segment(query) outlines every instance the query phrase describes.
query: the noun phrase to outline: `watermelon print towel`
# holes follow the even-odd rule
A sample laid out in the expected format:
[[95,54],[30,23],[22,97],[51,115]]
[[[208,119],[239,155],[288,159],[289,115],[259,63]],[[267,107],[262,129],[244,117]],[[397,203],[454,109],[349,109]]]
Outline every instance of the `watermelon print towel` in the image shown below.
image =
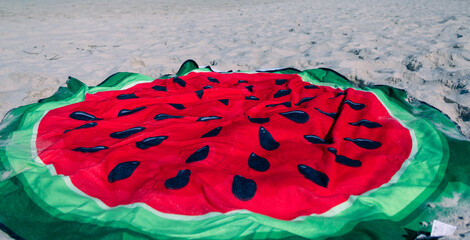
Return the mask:
[[13,109],[3,120],[0,131],[1,142],[0,228],[16,239],[115,239],[282,239],[286,238],[335,239],[413,239],[420,233],[429,233],[430,227],[427,223],[440,218],[448,209],[441,202],[458,194],[463,204],[468,203],[470,144],[447,117],[429,105],[419,102],[408,102],[404,91],[385,86],[357,87],[336,72],[327,69],[297,70],[291,68],[256,72],[215,72],[209,68],[199,68],[194,61],[187,60],[175,75],[167,75],[157,79],[134,73],[117,73],[95,87],[89,87],[73,78],[54,95],[37,103]]

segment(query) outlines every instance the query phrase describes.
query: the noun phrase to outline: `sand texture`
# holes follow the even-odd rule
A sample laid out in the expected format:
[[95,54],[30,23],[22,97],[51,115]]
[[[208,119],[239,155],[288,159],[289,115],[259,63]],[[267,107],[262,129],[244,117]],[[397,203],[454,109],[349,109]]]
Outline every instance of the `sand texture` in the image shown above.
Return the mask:
[[[347,77],[359,86],[378,84],[390,85],[408,91],[410,101],[424,101],[436,107],[456,122],[466,136],[470,138],[470,0],[419,0],[409,1],[327,0],[298,0],[286,1],[268,0],[250,1],[180,0],[170,1],[156,0],[116,1],[92,0],[40,0],[2,0],[0,4],[0,116],[4,116],[12,108],[31,103],[50,96],[72,75],[89,85],[97,85],[110,75],[122,71],[141,73],[156,78],[164,74],[175,73],[185,60],[193,59],[202,66],[209,65],[218,70],[249,70],[285,67],[293,67],[301,70],[322,67],[333,69]],[[470,211],[454,213],[455,225],[461,225],[454,238],[470,238]]]
[[4,115],[9,109],[48,97],[71,75],[90,85],[96,85],[114,72],[125,71],[142,73],[156,78],[163,74],[175,73],[185,59],[193,59],[202,65],[209,65],[221,70],[251,70],[263,68],[292,67],[303,69],[323,67],[331,68],[343,74],[359,85],[385,84],[408,90],[411,101],[417,99],[431,104],[450,116],[461,128],[466,135],[470,137],[470,2],[461,0],[451,1],[426,0],[408,1],[341,1],[337,0],[323,1],[296,0],[292,1],[263,0],[254,2],[248,1],[197,1],[181,0],[168,2],[144,0],[136,1],[60,1],[56,0],[22,1],[3,0],[0,9],[0,115]]

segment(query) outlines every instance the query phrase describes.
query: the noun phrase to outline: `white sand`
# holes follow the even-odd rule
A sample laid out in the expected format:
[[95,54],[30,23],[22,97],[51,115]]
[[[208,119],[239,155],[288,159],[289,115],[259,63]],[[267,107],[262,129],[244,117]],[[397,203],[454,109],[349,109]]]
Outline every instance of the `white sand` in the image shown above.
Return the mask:
[[331,68],[345,75],[358,84],[386,84],[406,89],[412,97],[429,103],[440,109],[458,123],[466,135],[470,137],[470,1],[461,0],[369,1],[365,0],[351,1],[330,0],[326,1],[299,0],[287,1],[264,0],[254,3],[250,1],[180,0],[168,2],[163,0],[113,1],[6,0],[2,0],[0,7],[0,116],[4,115],[9,109],[50,96],[71,75],[90,85],[95,85],[117,71],[137,72],[155,77],[169,73],[175,73],[186,59],[194,59],[201,65],[212,65],[221,70],[252,70],[261,68],[294,67],[300,69],[324,67]]
[[329,0],[325,1],[305,0],[280,1],[272,0],[248,1],[184,0],[168,1],[158,0],[116,1],[92,0],[75,1],[47,0],[0,0],[0,116],[4,115],[9,109],[37,101],[54,93],[60,85],[64,84],[68,76],[76,77],[89,85],[96,85],[115,72],[126,71],[142,73],[156,78],[163,74],[175,73],[186,59],[194,59],[201,65],[210,65],[221,70],[253,70],[263,68],[293,67],[301,70],[322,67],[331,68],[343,74],[359,85],[384,84],[406,89],[410,95],[410,100],[417,99],[431,104],[450,116],[462,129],[466,136],[470,136],[470,0],[415,0],[411,1],[369,0]]

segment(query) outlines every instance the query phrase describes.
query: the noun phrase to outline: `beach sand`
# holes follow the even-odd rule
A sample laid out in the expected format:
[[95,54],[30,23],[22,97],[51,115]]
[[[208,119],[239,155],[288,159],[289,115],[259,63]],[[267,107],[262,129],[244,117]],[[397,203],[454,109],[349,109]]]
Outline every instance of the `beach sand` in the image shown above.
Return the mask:
[[[470,138],[470,1],[462,0],[371,1],[365,0],[346,1],[334,0],[323,1],[309,0],[278,1],[271,0],[247,1],[183,0],[169,1],[158,0],[116,1],[92,0],[72,1],[50,0],[32,1],[1,0],[0,9],[0,116],[4,116],[12,108],[31,103],[50,96],[71,76],[79,79],[88,85],[97,85],[113,73],[123,71],[140,73],[156,78],[164,74],[175,73],[185,60],[193,59],[202,66],[207,65],[219,70],[252,70],[269,68],[292,67],[302,70],[323,67],[333,69],[347,77],[359,86],[377,84],[393,86],[408,91],[410,102],[423,101],[432,105],[448,115],[461,129],[466,136]],[[448,214],[447,222],[459,226],[457,233],[448,239],[470,238],[469,220],[470,212],[467,207]]]

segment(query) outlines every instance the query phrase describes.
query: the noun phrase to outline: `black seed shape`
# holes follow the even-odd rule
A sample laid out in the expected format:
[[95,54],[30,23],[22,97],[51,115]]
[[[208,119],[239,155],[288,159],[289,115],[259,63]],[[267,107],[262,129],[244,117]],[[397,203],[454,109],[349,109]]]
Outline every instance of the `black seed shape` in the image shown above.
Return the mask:
[[312,84],[310,85],[306,85],[305,84],[304,89],[320,89],[318,87]]
[[336,118],[337,114],[338,113],[328,113],[321,110],[317,108],[315,108],[316,110],[325,115],[334,119]]
[[201,136],[201,138],[209,137],[213,137],[218,135],[220,132],[222,128],[221,126],[218,127],[212,130]]
[[199,90],[194,92],[196,93],[196,94],[199,99],[202,99],[204,91],[205,90]]
[[367,128],[373,128],[382,127],[382,125],[378,123],[374,122],[364,119],[363,119],[359,121],[354,123],[349,123],[350,125],[357,126],[363,126]]
[[76,120],[87,121],[92,121],[103,120],[102,118],[98,118],[88,113],[81,111],[75,111],[70,114],[69,117]]
[[248,160],[248,164],[251,169],[262,172],[266,171],[270,168],[270,164],[268,160],[255,154],[256,153],[251,153]]
[[281,105],[282,104],[270,104],[268,105],[264,106],[266,107],[273,107]]
[[294,111],[285,112],[283,113],[279,113],[279,114],[288,119],[297,123],[305,123],[309,120],[309,116],[306,112],[298,110],[294,110]]
[[185,108],[183,104],[172,104],[170,103],[168,104],[178,110],[186,109]]
[[279,143],[275,141],[271,134],[263,127],[261,126],[259,129],[259,140],[261,147],[267,150],[273,150],[277,149],[280,145]]
[[248,81],[244,80],[238,80],[238,83],[248,83]]
[[344,93],[346,92],[339,92],[333,97],[332,97],[328,99],[333,99],[346,94]]
[[127,178],[131,176],[140,163],[139,161],[130,161],[126,162],[123,162],[116,165],[108,175],[108,182],[113,183],[119,180],[122,180]]
[[64,133],[74,130],[86,128],[89,128],[97,126],[97,123],[95,122],[90,122],[75,128],[67,130],[64,131]]
[[251,85],[248,85],[250,86],[245,86],[245,88],[246,88],[251,92],[253,92],[253,87],[255,86]]
[[273,98],[278,98],[289,95],[292,91],[291,89],[282,89],[278,91],[273,95]]
[[319,137],[315,135],[304,135],[304,138],[311,143],[316,144],[330,144],[332,143],[331,140],[326,140]]
[[175,177],[171,178],[166,180],[164,184],[165,188],[171,190],[176,190],[184,188],[189,182],[189,180],[191,172],[189,169],[184,169],[186,170],[180,170]]
[[209,146],[207,145],[199,149],[192,154],[187,158],[185,162],[188,163],[190,163],[204,160],[205,159],[206,159],[209,153]]
[[185,116],[174,116],[166,114],[157,114],[154,118],[154,119],[159,121],[160,120],[175,118],[182,118]]
[[268,118],[252,118],[248,116],[249,121],[255,123],[261,124],[269,122],[271,120]]
[[335,162],[337,162],[346,166],[353,167],[359,167],[363,164],[358,160],[351,159],[349,158],[341,155],[337,155],[337,150],[333,148],[327,148],[327,150],[335,155]]
[[143,131],[146,128],[142,127],[135,127],[122,131],[118,132],[114,132],[110,134],[110,137],[118,139],[123,139],[128,137],[139,132]]
[[250,179],[245,178],[239,175],[235,175],[233,179],[232,186],[232,192],[234,196],[238,199],[242,201],[247,201],[253,198],[256,192],[257,188],[256,182]]
[[317,97],[315,96],[313,97],[306,97],[302,98],[297,104],[294,105],[299,106],[301,104],[314,99],[315,98]]
[[350,100],[346,100],[344,103],[348,104],[352,109],[356,110],[360,110],[364,108],[366,106],[363,104],[359,103],[355,103]]
[[196,120],[199,121],[206,121],[215,120],[222,119],[222,117],[214,116],[208,116],[206,117],[200,117]]
[[212,86],[208,85],[204,86],[203,85],[203,89],[209,89],[214,88]]
[[71,150],[85,153],[92,153],[107,149],[109,148],[105,146],[97,146],[95,147],[79,147]]
[[300,164],[298,166],[298,170],[305,178],[322,187],[326,188],[328,185],[329,181],[329,177],[324,173],[314,169],[313,168],[306,165]]
[[131,110],[125,109],[120,110],[117,116],[119,117],[132,114],[142,110],[146,108],[147,107],[138,107],[136,108]]
[[186,86],[186,82],[182,79],[178,77],[173,77],[173,82],[176,83],[182,87],[185,87]]
[[133,93],[129,94],[122,94],[117,96],[116,98],[120,100],[130,99],[137,98],[139,98]]
[[357,145],[358,146],[365,149],[375,149],[380,147],[381,145],[381,143],[379,142],[367,139],[357,138],[358,139],[344,138],[344,140],[350,141]]
[[217,100],[220,102],[224,104],[224,105],[228,105],[229,101],[229,99],[219,99],[221,100]]
[[156,146],[160,144],[169,137],[167,136],[155,136],[157,137],[152,137],[146,138],[143,140],[135,143],[136,147],[144,150],[154,146]]
[[220,83],[218,79],[211,77],[207,77],[207,78],[210,82],[219,83]]
[[275,79],[275,84],[278,85],[282,85],[286,83],[287,81],[287,79],[277,79],[276,81]]
[[267,105],[264,107],[273,107],[281,105],[288,107],[291,107],[292,106],[291,102],[282,102],[284,103],[274,104]]
[[165,86],[161,86],[155,85],[157,86],[154,86],[151,88],[157,91],[167,91],[167,88]]
[[257,97],[253,96],[245,96],[245,99],[248,100],[259,100]]
[[287,107],[291,107],[292,106],[291,102],[284,102],[282,103],[279,104]]

